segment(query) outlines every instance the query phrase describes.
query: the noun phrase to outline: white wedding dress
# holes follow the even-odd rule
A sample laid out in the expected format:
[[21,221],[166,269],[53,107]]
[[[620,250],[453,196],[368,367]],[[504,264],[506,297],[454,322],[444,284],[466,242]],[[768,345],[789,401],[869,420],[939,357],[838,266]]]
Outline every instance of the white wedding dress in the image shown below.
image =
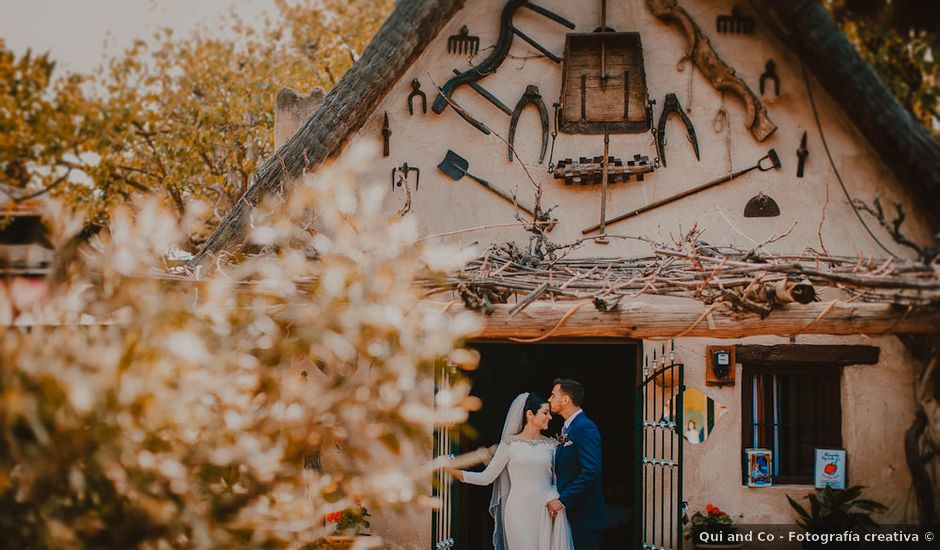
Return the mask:
[[504,504],[497,508],[497,531],[493,542],[498,550],[572,550],[574,546],[564,509],[553,519],[545,505],[559,496],[555,486],[553,468],[556,440],[549,438],[536,440],[524,439],[517,436],[507,436],[499,445],[493,458],[483,472],[463,472],[463,482],[478,485],[490,485],[506,470],[508,474],[508,495]]

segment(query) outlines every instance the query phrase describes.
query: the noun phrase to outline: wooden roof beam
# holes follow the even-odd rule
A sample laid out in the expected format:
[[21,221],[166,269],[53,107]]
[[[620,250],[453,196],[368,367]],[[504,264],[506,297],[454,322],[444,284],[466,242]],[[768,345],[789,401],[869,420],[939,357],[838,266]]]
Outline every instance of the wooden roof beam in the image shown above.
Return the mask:
[[[827,334],[831,335],[940,334],[940,308],[930,307],[908,308],[890,304],[830,302],[815,303],[807,305],[792,304],[776,309],[764,319],[755,314],[734,311],[722,304],[709,306],[694,301],[665,303],[654,300],[622,303],[611,312],[597,311],[591,302],[536,302],[510,317],[513,304],[495,304],[493,313],[483,317],[485,327],[475,338],[503,340],[513,338],[524,340],[540,338],[546,340],[569,338],[673,338],[682,336],[695,337],[737,338],[761,335]],[[443,303],[425,302],[428,307],[445,307]],[[450,309],[463,309],[462,305],[451,304]]]

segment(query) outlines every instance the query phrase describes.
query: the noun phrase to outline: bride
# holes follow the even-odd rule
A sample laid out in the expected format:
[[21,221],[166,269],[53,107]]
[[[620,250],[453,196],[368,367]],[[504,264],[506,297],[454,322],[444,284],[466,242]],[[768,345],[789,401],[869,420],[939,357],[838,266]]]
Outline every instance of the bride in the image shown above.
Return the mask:
[[453,476],[466,483],[480,485],[494,484],[489,510],[495,521],[493,543],[495,550],[574,550],[570,529],[564,509],[553,518],[545,504],[560,497],[555,486],[553,466],[557,441],[541,434],[548,426],[551,416],[548,402],[533,394],[523,392],[513,401],[505,422],[501,441],[491,461],[483,472],[451,471]]

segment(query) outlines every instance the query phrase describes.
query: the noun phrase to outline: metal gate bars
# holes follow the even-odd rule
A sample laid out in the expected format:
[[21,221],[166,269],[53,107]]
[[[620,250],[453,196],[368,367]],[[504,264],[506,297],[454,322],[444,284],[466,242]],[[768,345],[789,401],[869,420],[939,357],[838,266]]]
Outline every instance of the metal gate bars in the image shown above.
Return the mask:
[[683,416],[684,364],[678,363],[665,365],[665,361],[658,364],[654,361],[652,369],[644,368],[644,379],[638,387],[635,404],[637,424],[636,435],[636,455],[639,459],[636,475],[636,501],[641,511],[638,519],[636,539],[640,548],[654,550],[682,550],[682,465],[683,447],[682,432]]
[[[434,473],[433,486],[433,496],[440,500],[441,506],[433,512],[432,525],[432,550],[447,550],[454,547],[455,510],[457,499],[457,485],[453,483],[444,469],[439,469]],[[453,458],[457,448],[457,443],[452,437],[452,425],[441,425],[434,430],[434,457],[445,456]],[[437,368],[435,379],[435,395],[441,390],[450,389],[452,371],[455,367],[442,362]]]

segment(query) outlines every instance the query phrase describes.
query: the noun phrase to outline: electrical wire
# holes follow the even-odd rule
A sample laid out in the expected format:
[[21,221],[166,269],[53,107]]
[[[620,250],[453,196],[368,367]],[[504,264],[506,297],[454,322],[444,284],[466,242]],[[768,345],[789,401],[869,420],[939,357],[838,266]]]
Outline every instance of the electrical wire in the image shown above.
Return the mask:
[[880,248],[893,258],[898,259],[898,256],[889,250],[874,234],[862,217],[857,207],[856,209],[854,200],[849,193],[835,164],[823,132],[815,101],[805,63],[801,61],[801,66],[803,78],[811,105],[816,126],[829,162],[834,172],[838,182],[842,190],[852,209],[859,221],[873,240],[877,243]]

